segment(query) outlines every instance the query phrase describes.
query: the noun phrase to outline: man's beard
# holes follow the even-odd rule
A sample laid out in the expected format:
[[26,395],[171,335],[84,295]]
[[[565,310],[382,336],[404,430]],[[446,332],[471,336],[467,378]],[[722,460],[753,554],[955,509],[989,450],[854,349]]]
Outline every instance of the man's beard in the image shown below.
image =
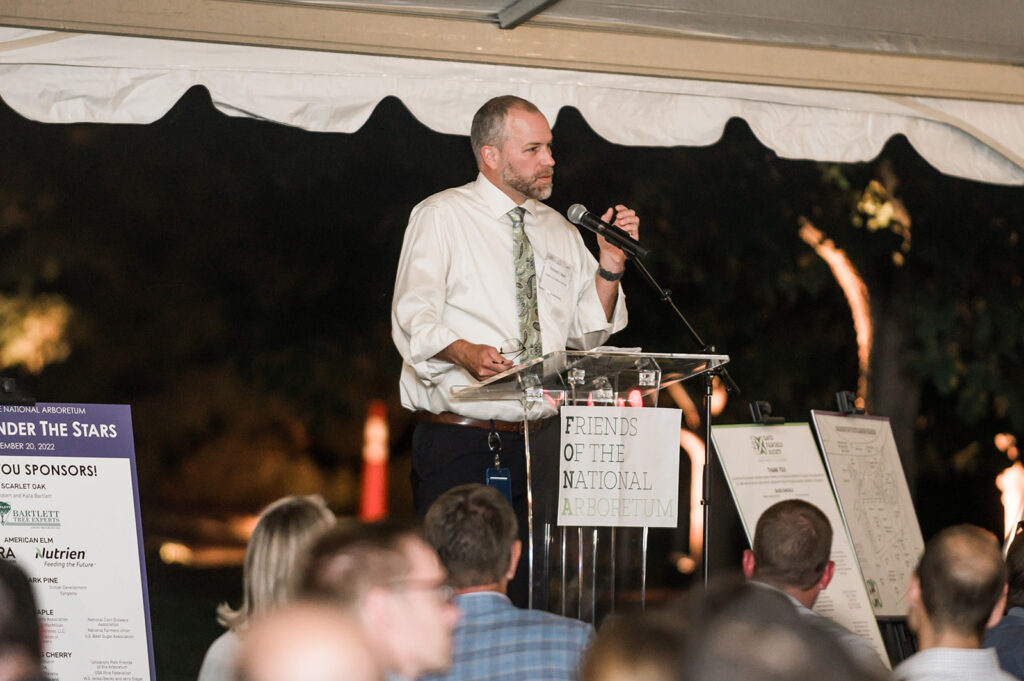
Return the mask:
[[544,200],[550,197],[553,187],[553,181],[543,185],[538,184],[538,180],[543,177],[553,177],[553,173],[549,171],[542,175],[536,175],[529,178],[516,174],[506,162],[502,170],[502,181],[508,186],[527,197],[537,200]]

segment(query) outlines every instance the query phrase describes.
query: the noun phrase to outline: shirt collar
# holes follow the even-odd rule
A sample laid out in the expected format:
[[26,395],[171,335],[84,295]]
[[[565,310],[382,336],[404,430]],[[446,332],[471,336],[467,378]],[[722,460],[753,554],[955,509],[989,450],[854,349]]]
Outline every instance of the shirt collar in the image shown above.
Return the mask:
[[510,600],[507,595],[496,591],[481,591],[458,594],[454,602],[465,612],[471,611],[476,612],[491,610],[501,604],[512,605]]
[[[501,218],[518,205],[511,198],[495,185],[480,172],[474,184],[474,189],[478,195],[488,208],[489,213],[496,219]],[[536,201],[529,197],[522,205],[528,215],[536,215]]]

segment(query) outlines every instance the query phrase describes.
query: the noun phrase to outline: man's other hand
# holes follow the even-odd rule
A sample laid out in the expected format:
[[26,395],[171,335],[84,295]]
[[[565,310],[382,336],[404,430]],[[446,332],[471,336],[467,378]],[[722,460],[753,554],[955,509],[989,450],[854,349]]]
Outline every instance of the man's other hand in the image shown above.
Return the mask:
[[454,363],[466,369],[479,381],[503,372],[513,367],[514,363],[501,355],[497,348],[483,344],[474,344],[464,340],[457,340],[437,354],[438,358]]

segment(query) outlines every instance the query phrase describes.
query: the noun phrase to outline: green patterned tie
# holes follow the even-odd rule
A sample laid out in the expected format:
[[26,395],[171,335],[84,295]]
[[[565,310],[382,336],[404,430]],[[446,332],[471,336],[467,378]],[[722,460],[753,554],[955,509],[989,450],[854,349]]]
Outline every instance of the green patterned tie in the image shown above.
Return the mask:
[[541,333],[538,313],[536,272],[532,247],[525,233],[523,217],[525,211],[523,207],[517,207],[508,212],[513,228],[513,252],[516,280],[516,305],[523,351],[521,362],[526,362],[542,355]]

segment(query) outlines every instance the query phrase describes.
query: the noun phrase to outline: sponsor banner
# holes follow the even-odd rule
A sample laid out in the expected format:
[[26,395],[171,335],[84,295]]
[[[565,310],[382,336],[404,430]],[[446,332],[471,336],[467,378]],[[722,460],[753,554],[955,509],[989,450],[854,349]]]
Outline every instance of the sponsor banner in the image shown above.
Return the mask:
[[119,405],[40,404],[33,406],[0,405],[0,557],[16,562],[32,580],[43,625],[44,664],[47,676],[57,681],[153,681],[154,673],[149,613],[130,408]]
[[678,522],[678,485],[680,409],[609,407],[562,407],[558,512],[558,526],[676,527]]

